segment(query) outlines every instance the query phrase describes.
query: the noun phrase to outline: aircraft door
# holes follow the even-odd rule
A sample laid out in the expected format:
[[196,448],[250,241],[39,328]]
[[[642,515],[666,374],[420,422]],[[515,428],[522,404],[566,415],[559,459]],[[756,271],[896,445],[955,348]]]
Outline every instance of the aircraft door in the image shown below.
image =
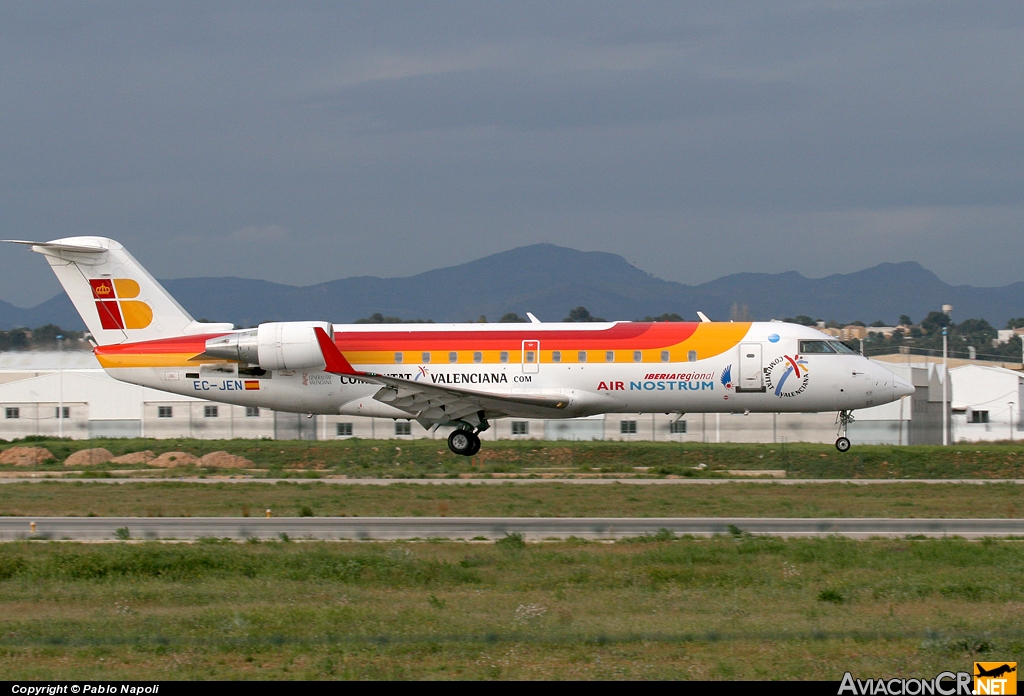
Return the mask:
[[522,344],[522,369],[523,373],[539,373],[540,353],[540,348],[539,341],[535,340],[525,340]]
[[739,374],[736,388],[736,392],[765,392],[764,378],[762,366],[762,345],[758,343],[745,343],[740,345]]

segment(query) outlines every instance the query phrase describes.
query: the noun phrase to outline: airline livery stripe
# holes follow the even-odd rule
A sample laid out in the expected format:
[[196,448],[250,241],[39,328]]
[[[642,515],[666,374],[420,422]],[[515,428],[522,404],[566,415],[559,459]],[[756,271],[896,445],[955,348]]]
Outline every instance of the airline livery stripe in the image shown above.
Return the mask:
[[[701,324],[689,322],[666,323],[622,323],[605,330],[538,329],[528,330],[521,325],[509,330],[461,331],[427,331],[405,332],[398,331],[342,332],[336,336],[342,349],[360,350],[383,345],[394,346],[396,350],[410,350],[414,348],[425,351],[442,350],[494,350],[507,349],[510,345],[520,345],[525,340],[539,340],[542,346],[557,350],[648,349],[663,348],[686,340],[705,327]],[[738,323],[730,326],[742,327],[745,334],[750,323]]]
[[151,353],[133,354],[117,354],[113,355],[102,353],[98,348],[95,352],[101,367],[108,368],[176,367],[197,367],[201,364],[230,363],[230,361],[217,359],[201,360],[190,360],[197,354],[192,352],[188,353],[169,353],[155,354]]
[[[338,332],[333,339],[343,355],[353,365],[394,365],[395,353],[402,353],[405,364],[421,364],[422,353],[430,352],[433,364],[449,364],[449,353],[455,352],[458,364],[501,364],[501,353],[508,353],[508,364],[521,363],[524,335],[541,343],[540,363],[554,363],[553,352],[559,350],[561,363],[577,363],[579,351],[589,351],[588,363],[605,363],[605,352],[612,352],[616,363],[633,363],[635,350],[641,352],[641,363],[663,362],[661,352],[668,351],[668,362],[689,362],[691,351],[700,360],[711,358],[735,347],[747,333],[750,323],[709,324],[625,324],[631,331],[552,331],[550,336],[542,332],[429,332],[382,331],[365,334]],[[226,362],[218,359],[195,359],[205,351],[205,340],[225,334],[219,333],[99,347],[95,351],[102,367],[164,367]],[[473,361],[476,352],[482,353],[480,363]],[[368,336],[376,336],[376,341],[366,340]]]

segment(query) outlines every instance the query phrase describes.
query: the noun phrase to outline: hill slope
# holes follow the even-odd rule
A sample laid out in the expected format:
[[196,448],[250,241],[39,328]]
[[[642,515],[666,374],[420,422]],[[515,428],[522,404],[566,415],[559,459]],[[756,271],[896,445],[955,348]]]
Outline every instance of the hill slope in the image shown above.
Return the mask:
[[[344,323],[378,312],[407,319],[419,318],[440,321],[467,321],[485,315],[493,322],[507,312],[532,313],[549,322],[563,319],[571,307],[586,306],[593,315],[613,319],[634,319],[671,312],[693,319],[699,309],[714,319],[728,319],[733,304],[746,305],[754,319],[780,318],[804,314],[823,319],[895,322],[904,313],[917,320],[946,303],[954,305],[954,319],[985,318],[999,328],[1012,316],[1024,316],[1024,282],[991,289],[949,285],[915,262],[886,263],[857,272],[810,280],[796,272],[776,274],[738,273],[696,286],[661,280],[636,268],[617,255],[601,252],[582,252],[549,244],[537,244],[496,254],[463,264],[403,278],[356,277],[299,287],[241,278],[192,278],[161,281],[194,317],[249,326],[265,321],[315,319]],[[84,326],[63,293],[29,310],[0,302],[0,329],[54,323],[70,329]]]

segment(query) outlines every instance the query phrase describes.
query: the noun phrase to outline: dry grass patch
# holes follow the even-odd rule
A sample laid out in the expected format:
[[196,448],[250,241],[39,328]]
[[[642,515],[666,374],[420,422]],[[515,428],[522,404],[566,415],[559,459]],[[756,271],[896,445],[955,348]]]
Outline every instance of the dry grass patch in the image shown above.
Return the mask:
[[1010,484],[917,484],[881,485],[823,484],[791,485],[739,482],[712,486],[612,484],[598,486],[550,483],[489,485],[438,485],[399,484],[380,486],[309,483],[247,484],[201,484],[170,482],[111,485],[78,481],[44,481],[2,485],[0,515],[78,516],[244,516],[272,508],[275,516],[300,516],[310,511],[314,516],[410,516],[697,517],[708,516],[767,517],[821,517],[1016,518],[1024,508],[1021,486]]

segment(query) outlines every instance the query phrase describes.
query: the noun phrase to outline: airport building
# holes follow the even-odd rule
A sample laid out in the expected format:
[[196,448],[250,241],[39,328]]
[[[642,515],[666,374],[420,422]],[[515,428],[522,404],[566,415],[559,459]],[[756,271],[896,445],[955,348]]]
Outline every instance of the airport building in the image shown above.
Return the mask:
[[951,383],[955,397],[952,402],[952,416],[957,440],[977,441],[1014,440],[1020,439],[1022,422],[1020,407],[1024,399],[1024,378],[1019,372],[1003,368],[974,364],[950,370]]
[[[446,438],[450,429],[427,430],[414,421],[346,416],[314,416],[222,404],[117,382],[105,373],[90,352],[70,351],[62,352],[0,352],[0,438],[7,440],[35,435],[80,438],[107,437],[197,438],[206,439],[259,438],[327,440],[355,437],[377,439]],[[646,440],[692,442],[834,442],[838,433],[834,412],[811,414],[613,414],[566,420],[498,420],[480,439],[591,440]],[[949,442],[1019,439],[1022,428],[1021,407],[1024,396],[1024,376],[1019,372],[982,363],[961,364],[951,370],[947,402]],[[942,444],[942,366],[933,362],[885,362],[885,366],[916,386],[915,394],[890,404],[856,411],[848,436],[858,444]]]

